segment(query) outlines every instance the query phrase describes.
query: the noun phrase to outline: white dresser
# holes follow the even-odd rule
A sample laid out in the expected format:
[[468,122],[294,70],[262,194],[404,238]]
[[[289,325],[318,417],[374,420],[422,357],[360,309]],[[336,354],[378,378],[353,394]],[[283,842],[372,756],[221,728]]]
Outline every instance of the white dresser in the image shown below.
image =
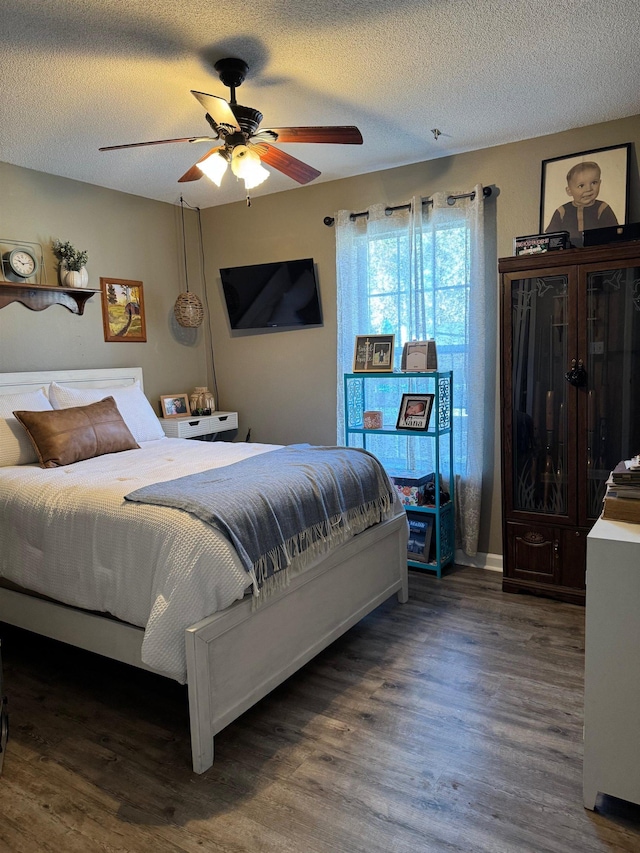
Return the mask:
[[598,792],[640,804],[640,525],[599,519],[587,538],[584,747],[583,785],[584,807],[594,809]]
[[178,438],[197,438],[203,436],[238,429],[238,416],[236,412],[215,412],[210,415],[204,416],[188,416],[176,418],[160,418],[160,422],[167,437]]

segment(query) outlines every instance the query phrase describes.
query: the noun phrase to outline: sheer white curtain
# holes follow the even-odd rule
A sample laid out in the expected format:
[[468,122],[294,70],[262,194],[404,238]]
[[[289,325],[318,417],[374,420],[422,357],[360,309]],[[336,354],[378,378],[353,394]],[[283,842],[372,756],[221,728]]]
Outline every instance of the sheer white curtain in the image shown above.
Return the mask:
[[[428,205],[414,197],[406,209],[389,212],[383,204],[370,207],[368,216],[352,217],[349,211],[340,211],[336,217],[338,307],[338,443],[344,443],[343,373],[351,371],[355,336],[365,334],[396,334],[396,369],[405,341],[435,338],[438,349],[439,369],[454,371],[454,470],[456,486],[456,542],[468,555],[476,555],[480,514],[485,392],[485,307],[483,189],[479,184],[469,197],[452,200],[453,193],[437,193]],[[414,436],[398,438],[393,452],[413,471],[416,464],[428,464],[424,449],[430,443]]]

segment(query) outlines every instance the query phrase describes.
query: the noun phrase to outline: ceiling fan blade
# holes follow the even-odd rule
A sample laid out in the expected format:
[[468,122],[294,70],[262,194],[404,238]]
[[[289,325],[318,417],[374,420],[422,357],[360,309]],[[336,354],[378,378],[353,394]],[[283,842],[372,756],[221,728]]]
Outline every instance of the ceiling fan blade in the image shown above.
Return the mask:
[[180,138],[134,143],[100,147],[98,151],[105,151],[131,148],[172,143],[180,143],[189,142],[193,143],[207,141],[215,141],[214,137],[187,137],[183,138]]
[[265,143],[260,143],[261,150],[260,157],[263,163],[271,166],[301,184],[305,184],[320,176],[321,172],[286,153]]
[[236,118],[227,101],[218,96],[212,95],[191,90],[191,92],[204,108],[217,125],[228,125],[239,131],[240,129]]
[[354,126],[322,126],[318,127],[286,127],[269,129],[277,134],[277,142],[282,143],[293,142],[308,143],[363,144],[363,138],[358,128]]
[[202,170],[197,165],[205,160],[216,151],[224,146],[216,146],[211,149],[183,174],[178,180],[178,182],[189,182],[199,180],[204,174]]

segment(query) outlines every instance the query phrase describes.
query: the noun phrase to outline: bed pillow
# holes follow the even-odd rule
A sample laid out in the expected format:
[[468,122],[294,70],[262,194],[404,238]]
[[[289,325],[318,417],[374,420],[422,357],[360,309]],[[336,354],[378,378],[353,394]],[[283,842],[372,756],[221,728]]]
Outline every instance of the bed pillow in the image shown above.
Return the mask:
[[140,387],[140,383],[136,381],[133,385],[121,387],[86,388],[82,389],[67,387],[54,382],[49,387],[49,398],[55,410],[85,405],[100,401],[109,396],[113,397],[124,421],[137,442],[141,442],[165,438],[165,434],[155,413]]
[[47,398],[42,388],[28,392],[0,395],[0,467],[34,463],[38,461],[36,453],[24,430],[12,413],[17,409],[27,409],[35,411],[51,411],[53,407]]
[[42,468],[58,467],[102,455],[140,448],[125,423],[113,398],[108,397],[102,401],[85,406],[72,407],[67,409],[46,411],[15,411],[14,416],[24,427],[37,453]]

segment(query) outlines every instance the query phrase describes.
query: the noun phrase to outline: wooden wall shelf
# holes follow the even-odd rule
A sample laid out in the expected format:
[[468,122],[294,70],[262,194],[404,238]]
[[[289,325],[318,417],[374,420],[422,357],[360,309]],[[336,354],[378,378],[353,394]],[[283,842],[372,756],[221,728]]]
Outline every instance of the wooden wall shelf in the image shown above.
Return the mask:
[[55,304],[61,304],[73,313],[80,315],[84,313],[85,303],[95,294],[101,292],[99,290],[84,288],[71,288],[56,286],[33,285],[4,282],[0,282],[0,309],[13,302],[19,302],[34,311],[41,311]]

